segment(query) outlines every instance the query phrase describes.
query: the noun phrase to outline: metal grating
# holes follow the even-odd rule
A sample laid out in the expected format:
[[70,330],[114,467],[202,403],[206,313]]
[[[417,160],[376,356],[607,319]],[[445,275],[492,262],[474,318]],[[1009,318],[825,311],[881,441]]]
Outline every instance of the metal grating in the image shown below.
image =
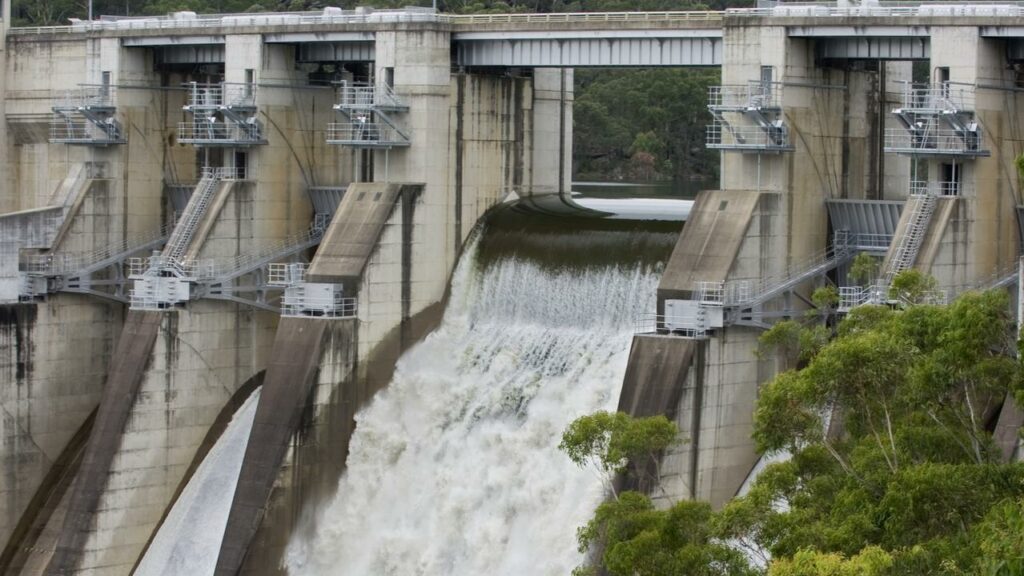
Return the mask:
[[822,38],[816,40],[817,58],[821,60],[828,59],[906,60],[924,60],[930,58],[930,42],[928,38],[903,37],[850,37],[846,38]]
[[463,66],[580,67],[653,66],[719,66],[722,62],[723,41],[721,37],[669,38],[593,38],[559,39],[555,38],[531,39],[465,40],[456,42],[456,64]]
[[833,230],[847,232],[849,246],[852,250],[871,251],[887,251],[895,232],[905,202],[899,201],[855,200],[826,200]]

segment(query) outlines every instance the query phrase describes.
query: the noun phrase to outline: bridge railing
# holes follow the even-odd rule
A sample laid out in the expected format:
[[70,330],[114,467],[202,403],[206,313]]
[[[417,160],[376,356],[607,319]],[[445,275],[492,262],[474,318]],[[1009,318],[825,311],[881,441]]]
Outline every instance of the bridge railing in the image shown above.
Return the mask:
[[429,9],[410,8],[393,10],[349,10],[327,9],[321,12],[293,12],[238,14],[210,14],[178,13],[161,17],[111,17],[90,21],[77,21],[67,26],[17,27],[7,30],[10,36],[35,35],[50,35],[104,31],[169,30],[203,28],[271,26],[310,26],[358,23],[435,22],[467,27],[484,24],[611,23],[636,22],[721,22],[724,17],[842,17],[859,16],[893,18],[918,17],[1024,17],[1024,2],[1009,2],[974,4],[963,2],[888,2],[884,5],[868,5],[844,7],[823,3],[785,3],[774,6],[755,8],[731,8],[724,11],[604,12],[582,13],[508,14],[438,14]]

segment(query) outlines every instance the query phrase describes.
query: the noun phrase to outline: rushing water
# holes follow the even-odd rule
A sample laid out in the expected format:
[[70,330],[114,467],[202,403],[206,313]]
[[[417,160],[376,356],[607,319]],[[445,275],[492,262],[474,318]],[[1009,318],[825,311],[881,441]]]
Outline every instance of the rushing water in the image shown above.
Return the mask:
[[218,554],[260,394],[258,389],[244,402],[195,472],[164,521],[134,574],[138,576],[176,576],[180,575],[199,576],[214,574]]
[[347,464],[335,499],[320,510],[313,536],[292,540],[285,561],[291,575],[415,576],[544,575],[565,576],[583,560],[575,545],[575,530],[588,519],[605,491],[595,472],[576,468],[557,448],[563,428],[575,417],[598,410],[615,408],[626,364],[635,316],[653,310],[658,274],[652,261],[557,268],[521,258],[512,253],[479,264],[477,257],[464,256],[454,276],[450,301],[440,328],[400,358],[392,384],[358,415]]

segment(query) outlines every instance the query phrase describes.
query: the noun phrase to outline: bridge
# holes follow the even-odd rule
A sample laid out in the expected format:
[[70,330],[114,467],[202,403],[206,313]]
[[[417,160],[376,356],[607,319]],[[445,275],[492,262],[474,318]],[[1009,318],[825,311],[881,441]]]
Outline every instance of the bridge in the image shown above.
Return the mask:
[[124,46],[190,46],[197,59],[218,53],[228,34],[262,34],[265,42],[305,45],[304,52],[373,59],[375,31],[393,28],[437,28],[451,33],[456,65],[471,67],[595,67],[722,66],[722,27],[751,25],[784,27],[788,36],[818,39],[817,58],[917,60],[928,59],[932,27],[975,25],[982,37],[1011,39],[1010,51],[1024,54],[1024,8],[1016,4],[914,4],[841,7],[825,4],[778,5],[774,7],[715,11],[466,15],[438,14],[426,9],[344,11],[327,7],[324,12],[210,15],[179,13],[165,17],[115,17],[63,26],[14,28],[9,32],[13,38],[71,34],[121,38]]

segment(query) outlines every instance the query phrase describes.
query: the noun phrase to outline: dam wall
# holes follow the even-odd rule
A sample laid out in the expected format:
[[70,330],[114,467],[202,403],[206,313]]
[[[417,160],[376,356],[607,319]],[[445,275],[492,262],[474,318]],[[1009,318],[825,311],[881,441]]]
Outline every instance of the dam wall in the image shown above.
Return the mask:
[[[261,406],[261,430],[273,432],[274,457],[252,462],[224,556],[222,572],[274,573],[290,534],[315,527],[315,512],[337,486],[357,411],[390,380],[396,358],[438,324],[452,270],[479,218],[503,198],[567,192],[572,182],[573,66],[722,66],[722,94],[746,94],[744,101],[708,100],[715,119],[706,145],[721,151],[721,185],[700,195],[656,293],[659,314],[682,301],[723,314],[717,324],[688,332],[663,323],[636,338],[620,407],[639,416],[662,412],[673,417],[690,441],[665,454],[658,497],[704,499],[721,506],[739,488],[758,460],[750,436],[758,389],[778,367],[755,356],[759,335],[779,319],[803,317],[816,286],[845,283],[846,246],[836,245],[826,203],[833,199],[892,218],[901,201],[903,222],[866,250],[930,271],[947,290],[977,283],[1018,260],[1020,191],[1014,161],[1023,149],[1015,69],[1022,57],[1012,18],[931,16],[923,8],[903,22],[870,13],[813,15],[732,12],[706,18],[660,14],[623,24],[607,15],[554,21],[542,15],[462,17],[421,13],[274,15],[126,19],[20,32],[4,39],[0,56],[0,211],[15,221],[30,210],[48,214],[86,166],[90,174],[49,230],[12,226],[0,249],[6,306],[0,310],[2,381],[0,545],[25,552],[14,528],[43,524],[33,570],[52,552],[48,573],[123,574],[135,565],[233,398],[272,367],[296,360],[302,367],[302,394],[288,398],[278,382],[266,402],[291,402],[279,413]],[[955,110],[957,148],[939,149],[908,118],[897,111],[932,101],[913,97],[914,63],[927,63],[931,94],[947,99],[949,86],[972,86],[970,109]],[[313,319],[316,308],[290,312],[269,277],[271,263],[307,264],[306,282],[329,284],[356,304],[344,320]],[[93,413],[98,414],[75,481],[60,505],[32,509],[57,482],[54,466]],[[331,324],[310,338],[300,359],[275,343],[305,322]],[[941,197],[924,226],[910,206],[933,187]],[[93,257],[99,267],[37,272],[33,262],[86,262]],[[183,292],[146,296],[146,286],[174,284]],[[169,228],[182,243],[181,255],[160,241]],[[911,254],[899,246],[923,225]]]
[[[75,258],[112,245],[130,246],[134,239],[180,222],[181,212],[168,190],[195,188],[203,167],[224,167],[231,175],[218,186],[192,237],[185,260],[218,266],[237,261],[306,231],[315,218],[309,190],[316,187],[344,188],[361,180],[421,183],[422,192],[406,196],[386,213],[362,274],[344,281],[347,294],[358,298],[358,334],[332,339],[317,376],[319,385],[304,405],[303,425],[283,469],[272,508],[289,516],[282,531],[269,530],[277,552],[314,494],[330,493],[342,465],[325,457],[325,450],[346,446],[355,411],[389,380],[395,357],[437,324],[449,273],[479,216],[524,181],[553,189],[567,180],[572,138],[564,135],[551,144],[551,126],[571,131],[571,72],[545,70],[525,75],[454,73],[449,62],[450,34],[442,29],[377,34],[373,77],[388,77],[410,110],[393,116],[411,136],[411,146],[368,150],[327,144],[326,127],[338,118],[335,87],[311,82],[315,67],[295,64],[302,58],[295,44],[266,42],[262,34],[228,34],[220,55],[205,64],[185,64],[159,46],[127,46],[112,37],[47,37],[10,44],[19,62],[39,62],[33,69],[7,64],[5,78],[20,88],[5,94],[6,126],[10,131],[3,207],[9,211],[45,207],[63,181],[84,164],[100,166],[56,244],[40,255]],[[207,433],[238,389],[266,369],[279,314],[215,286],[218,297],[193,300],[159,316],[151,351],[132,351],[134,364],[145,367],[128,404],[103,425],[118,431],[99,446],[90,438],[89,449],[104,456],[82,467],[80,478],[91,477],[89,499],[73,491],[67,497],[68,515],[54,514],[45,532],[52,535],[49,572],[121,574],[133,567],[183,482]],[[78,342],[57,327],[32,330],[29,342],[54,342],[46,349],[60,375],[44,395],[18,396],[18,414],[37,414],[33,434],[49,434],[46,457],[19,431],[20,442],[4,444],[5,473],[19,475],[1,524],[4,545],[42,485],[53,460],[100,402],[124,315],[124,305],[57,290],[40,303],[19,306],[65,315],[80,306],[86,323],[103,313],[107,331],[80,330],[96,353],[85,360],[67,349]],[[189,122],[190,82],[209,82],[209,72],[226,83],[254,84],[263,144],[226,146],[191,145],[182,122]],[[53,109],[66,89],[110,87],[124,142],[75,145],[52,141]],[[131,289],[126,258],[91,277],[112,286],[112,299],[127,299]],[[559,149],[563,173],[534,172],[534,161],[548,160]],[[61,390],[73,381],[81,392],[76,409],[66,409]],[[4,348],[13,359],[23,355],[16,331]],[[62,417],[52,432],[41,421],[57,413]],[[235,283],[265,281],[257,273]],[[542,155],[534,153],[534,141],[548,148]],[[557,87],[536,93],[534,83]]]

